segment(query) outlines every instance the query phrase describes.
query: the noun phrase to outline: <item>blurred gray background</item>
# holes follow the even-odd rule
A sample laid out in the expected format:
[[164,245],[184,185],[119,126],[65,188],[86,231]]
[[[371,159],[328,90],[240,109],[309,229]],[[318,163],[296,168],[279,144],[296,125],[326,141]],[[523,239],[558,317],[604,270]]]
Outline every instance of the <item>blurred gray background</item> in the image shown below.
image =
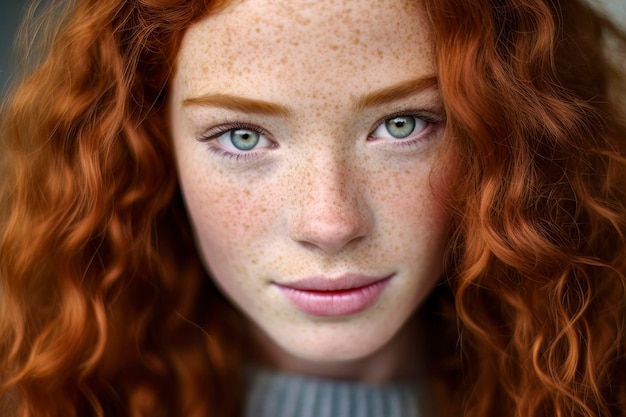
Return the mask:
[[[18,0],[0,0],[0,98],[9,85],[15,78],[15,71],[18,66],[19,61],[19,57],[16,57],[13,46],[15,33],[23,18],[26,9],[30,1]],[[595,4],[602,4],[613,18],[622,22],[626,25],[626,0],[588,0]],[[52,0],[40,0],[40,7],[44,6]]]

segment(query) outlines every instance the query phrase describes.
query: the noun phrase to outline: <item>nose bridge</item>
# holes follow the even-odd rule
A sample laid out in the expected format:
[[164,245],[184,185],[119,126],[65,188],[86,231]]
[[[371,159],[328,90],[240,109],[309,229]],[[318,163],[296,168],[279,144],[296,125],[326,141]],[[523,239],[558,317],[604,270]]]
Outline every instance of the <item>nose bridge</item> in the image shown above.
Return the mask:
[[368,234],[371,226],[371,220],[367,209],[360,194],[359,175],[353,160],[339,150],[317,151],[302,167],[301,180],[295,184],[294,192],[297,196],[290,226],[291,237],[296,241],[317,247],[327,252],[338,251],[348,244],[363,237]]
[[310,160],[310,165],[308,168],[307,182],[308,186],[303,190],[312,203],[318,201],[322,204],[335,202],[331,206],[339,207],[343,203],[347,203],[350,192],[348,181],[351,174],[352,167],[348,165],[346,160],[343,156],[330,155],[330,151],[328,154],[321,154],[317,157]]

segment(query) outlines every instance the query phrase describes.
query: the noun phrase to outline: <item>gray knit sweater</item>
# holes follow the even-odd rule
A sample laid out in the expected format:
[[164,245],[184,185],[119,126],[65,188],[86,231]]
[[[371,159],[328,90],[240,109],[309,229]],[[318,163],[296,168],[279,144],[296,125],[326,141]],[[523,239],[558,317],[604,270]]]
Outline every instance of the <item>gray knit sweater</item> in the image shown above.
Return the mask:
[[245,417],[429,417],[433,416],[425,390],[414,384],[406,383],[393,383],[374,385],[356,382],[324,379],[266,371],[255,370],[248,374],[247,399],[245,409]]

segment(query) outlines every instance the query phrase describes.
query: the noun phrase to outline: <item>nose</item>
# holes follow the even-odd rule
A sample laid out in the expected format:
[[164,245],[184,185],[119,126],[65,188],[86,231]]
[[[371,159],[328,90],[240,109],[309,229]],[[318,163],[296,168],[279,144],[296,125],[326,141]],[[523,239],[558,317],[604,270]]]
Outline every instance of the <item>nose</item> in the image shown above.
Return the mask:
[[308,248],[315,248],[329,254],[337,253],[362,240],[371,232],[373,222],[371,214],[360,191],[359,175],[343,162],[330,160],[326,161],[319,159],[310,161],[302,170],[306,171],[294,188],[295,206],[290,220],[289,231],[291,239]]

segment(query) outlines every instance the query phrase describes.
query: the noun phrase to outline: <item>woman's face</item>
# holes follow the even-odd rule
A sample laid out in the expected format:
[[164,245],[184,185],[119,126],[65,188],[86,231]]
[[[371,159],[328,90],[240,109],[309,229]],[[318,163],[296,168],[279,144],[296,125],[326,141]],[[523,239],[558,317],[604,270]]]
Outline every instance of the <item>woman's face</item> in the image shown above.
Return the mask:
[[414,1],[395,0],[383,1],[242,0],[194,25],[186,33],[178,56],[170,100],[171,127],[182,189],[201,255],[218,287],[284,352],[313,363],[332,363],[366,358],[388,344],[440,278],[448,217],[433,192],[441,178],[430,175],[444,131],[443,107],[438,94],[432,42],[424,13]]

